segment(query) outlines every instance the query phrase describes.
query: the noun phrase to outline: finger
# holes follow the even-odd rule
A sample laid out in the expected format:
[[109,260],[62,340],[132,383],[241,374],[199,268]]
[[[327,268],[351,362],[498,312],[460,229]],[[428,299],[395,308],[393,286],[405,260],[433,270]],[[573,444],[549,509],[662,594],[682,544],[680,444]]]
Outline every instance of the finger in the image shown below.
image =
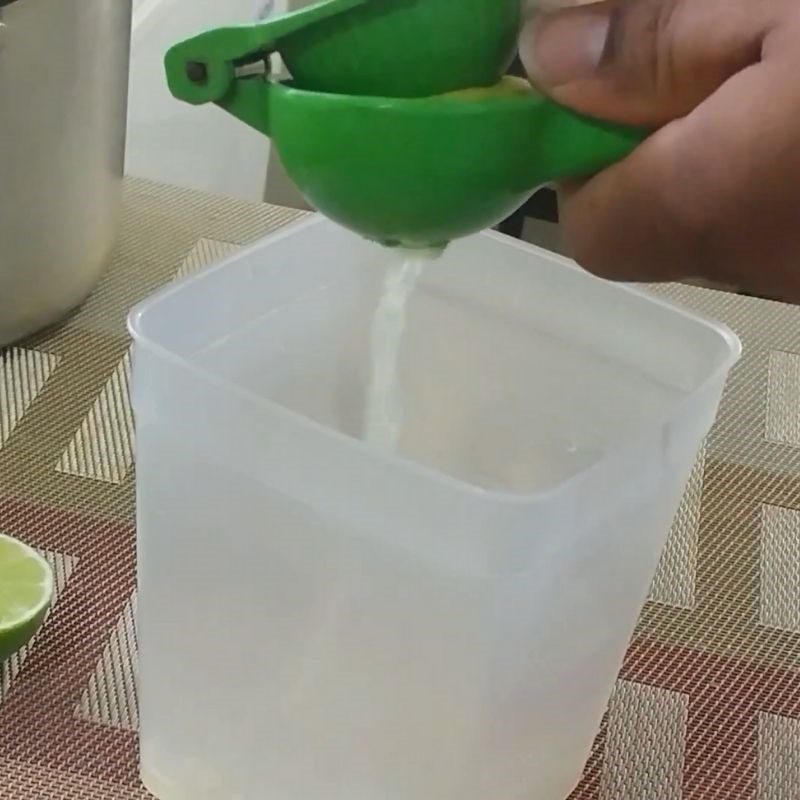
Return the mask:
[[670,280],[687,277],[705,277],[784,297],[787,290],[800,298],[800,249],[789,240],[800,216],[800,112],[800,89],[793,77],[797,70],[796,56],[791,63],[777,57],[739,73],[689,115],[665,126],[623,161],[564,194],[560,221],[577,261],[604,277],[626,280]]
[[521,36],[520,54],[532,80],[556,100],[584,113],[626,123],[656,126],[685,115],[737,72],[760,61],[766,40],[784,11],[785,0],[610,0],[533,17]]

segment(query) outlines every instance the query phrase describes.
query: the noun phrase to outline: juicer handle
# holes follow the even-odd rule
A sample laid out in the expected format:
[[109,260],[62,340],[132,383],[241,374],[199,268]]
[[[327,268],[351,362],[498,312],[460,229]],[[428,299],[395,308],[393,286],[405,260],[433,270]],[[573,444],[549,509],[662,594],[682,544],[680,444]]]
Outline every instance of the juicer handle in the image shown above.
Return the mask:
[[530,185],[538,186],[567,179],[587,177],[600,171],[625,158],[653,132],[649,130],[617,124],[580,114],[544,97],[536,114],[536,127],[540,134],[536,140],[536,157],[532,159]]
[[254,64],[263,63],[265,72],[269,73],[269,56],[280,49],[281,39],[318,22],[374,0],[324,0],[313,5],[267,21],[210,30],[183,41],[170,48],[164,58],[169,89],[176,98],[195,105],[221,101],[231,88],[239,72]]

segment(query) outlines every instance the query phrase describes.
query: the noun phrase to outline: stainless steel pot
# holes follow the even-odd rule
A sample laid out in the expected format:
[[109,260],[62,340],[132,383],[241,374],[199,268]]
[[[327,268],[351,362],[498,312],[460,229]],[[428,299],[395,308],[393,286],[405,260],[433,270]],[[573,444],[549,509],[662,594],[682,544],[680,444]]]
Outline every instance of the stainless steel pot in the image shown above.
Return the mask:
[[52,323],[83,301],[96,283],[110,255],[118,228],[125,141],[131,13],[131,0],[0,0],[0,347]]

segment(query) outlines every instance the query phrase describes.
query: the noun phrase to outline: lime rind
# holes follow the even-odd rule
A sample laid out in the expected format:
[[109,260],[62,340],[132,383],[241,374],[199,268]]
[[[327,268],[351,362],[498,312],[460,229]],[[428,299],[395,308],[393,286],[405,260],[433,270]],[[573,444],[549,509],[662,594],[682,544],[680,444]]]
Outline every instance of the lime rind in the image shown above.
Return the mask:
[[52,569],[46,560],[30,547],[4,534],[0,534],[0,663],[27,644],[39,629],[51,604],[54,590],[54,581]]

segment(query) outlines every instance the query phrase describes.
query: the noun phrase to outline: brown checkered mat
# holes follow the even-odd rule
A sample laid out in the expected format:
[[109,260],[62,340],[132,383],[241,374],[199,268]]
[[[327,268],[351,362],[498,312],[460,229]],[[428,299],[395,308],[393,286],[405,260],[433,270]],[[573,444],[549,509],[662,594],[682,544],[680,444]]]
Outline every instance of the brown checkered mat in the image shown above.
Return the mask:
[[[128,396],[130,365],[125,319],[128,308],[167,280],[194,269],[295,218],[297,211],[258,206],[132,180],[127,183],[123,232],[114,262],[96,293],[68,323],[0,354],[0,528],[42,549],[56,569],[59,596],[46,625],[30,648],[0,667],[0,799],[120,800],[148,797],[137,781],[134,612],[133,435]],[[745,357],[732,376],[718,422],[695,469],[584,780],[572,800],[798,800],[800,796],[800,309],[675,285],[657,290],[727,323],[745,340]]]

